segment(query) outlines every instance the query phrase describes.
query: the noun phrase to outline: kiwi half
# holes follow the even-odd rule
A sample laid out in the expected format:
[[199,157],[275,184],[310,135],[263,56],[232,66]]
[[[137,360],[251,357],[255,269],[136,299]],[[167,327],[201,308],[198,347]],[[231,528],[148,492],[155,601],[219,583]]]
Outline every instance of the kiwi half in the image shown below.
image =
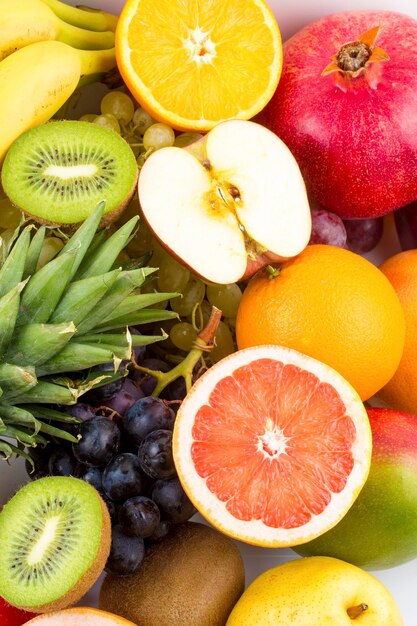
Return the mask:
[[111,536],[111,523],[107,508],[96,490],[89,484],[79,479],[70,477],[44,477],[24,486],[6,504],[0,514],[0,594],[11,605],[36,613],[41,613],[61,609],[76,603],[96,581],[104,567],[110,550]]
[[115,132],[92,123],[83,121],[54,121],[28,130],[15,141],[7,154],[2,169],[2,183],[5,192],[13,204],[38,222],[59,226],[76,225],[85,220],[101,200],[105,200],[105,209],[102,226],[115,220],[127,205],[135,190],[138,174],[136,159],[128,143]]

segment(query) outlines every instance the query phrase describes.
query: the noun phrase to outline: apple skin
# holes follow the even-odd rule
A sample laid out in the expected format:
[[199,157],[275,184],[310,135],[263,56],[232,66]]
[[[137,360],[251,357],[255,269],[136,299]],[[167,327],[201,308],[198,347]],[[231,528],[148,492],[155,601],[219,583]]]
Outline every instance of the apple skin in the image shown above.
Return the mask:
[[0,596],[0,622],[1,626],[21,626],[26,623],[36,615],[11,606]]
[[404,626],[403,619],[393,597],[387,588],[373,575],[357,567],[338,559],[317,556],[290,561],[266,571],[254,580],[240,598],[230,614],[226,626],[350,626],[357,623],[363,626]]
[[417,416],[390,409],[376,408],[367,408],[373,439],[373,448],[370,472],[364,487],[348,512],[336,526],[314,540],[293,548],[301,556],[324,555],[339,558],[366,569],[376,570],[393,567],[411,560],[417,557]]

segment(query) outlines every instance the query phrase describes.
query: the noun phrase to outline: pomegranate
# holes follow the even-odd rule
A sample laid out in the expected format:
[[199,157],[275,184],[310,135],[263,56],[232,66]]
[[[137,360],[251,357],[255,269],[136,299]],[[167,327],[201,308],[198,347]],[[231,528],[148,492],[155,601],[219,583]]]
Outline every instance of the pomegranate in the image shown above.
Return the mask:
[[275,94],[261,115],[260,121],[275,132],[289,147],[298,161],[310,195],[325,208],[344,218],[375,218],[417,200],[417,21],[405,15],[389,11],[350,11],[327,16],[304,27],[284,44],[284,63],[282,75]]

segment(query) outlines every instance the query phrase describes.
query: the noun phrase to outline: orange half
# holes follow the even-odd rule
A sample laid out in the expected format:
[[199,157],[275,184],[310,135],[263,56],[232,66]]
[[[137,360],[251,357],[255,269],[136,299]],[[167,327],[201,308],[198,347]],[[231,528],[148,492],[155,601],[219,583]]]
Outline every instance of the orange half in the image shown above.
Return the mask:
[[371,432],[365,408],[354,388],[332,368],[294,350],[278,346],[261,346],[237,351],[213,366],[193,386],[178,411],[174,431],[174,458],[179,477],[186,492],[200,513],[218,529],[236,539],[259,546],[280,547],[300,544],[318,536],[336,524],[348,510],[358,495],[368,475],[372,448]]
[[280,77],[282,64],[282,46],[279,28],[273,15],[264,0],[142,0],[127,0],[119,19],[116,34],[116,56],[119,70],[126,84],[136,99],[151,116],[178,129],[206,131],[219,122],[230,118],[249,119],[262,110],[274,93]]

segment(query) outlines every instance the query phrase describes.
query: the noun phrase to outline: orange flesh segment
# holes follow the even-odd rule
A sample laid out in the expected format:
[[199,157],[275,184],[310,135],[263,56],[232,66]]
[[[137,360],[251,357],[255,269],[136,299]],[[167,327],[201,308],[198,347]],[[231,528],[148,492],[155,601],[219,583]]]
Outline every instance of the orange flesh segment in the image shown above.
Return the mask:
[[343,490],[354,465],[352,448],[356,435],[355,423],[346,413],[346,408],[338,393],[330,384],[321,382],[316,376],[297,367],[270,359],[260,359],[234,370],[233,375],[220,380],[210,395],[209,402],[198,410],[192,430],[193,441],[191,455],[196,471],[206,482],[207,486],[236,518],[244,521],[261,520],[265,525],[275,528],[296,528],[310,521],[312,516],[321,514],[329,504],[332,494]]
[[262,3],[237,0],[214,0],[209,3],[201,0],[186,0],[182,3],[173,3],[169,1],[141,0],[137,3],[137,12],[132,18],[129,26],[127,42],[129,58],[128,62],[141,83],[140,90],[147,101],[146,93],[164,109],[188,120],[221,120],[236,116],[240,111],[251,111],[263,94],[273,92],[271,85],[277,83],[281,60],[277,61],[277,32],[265,18],[265,8]]

